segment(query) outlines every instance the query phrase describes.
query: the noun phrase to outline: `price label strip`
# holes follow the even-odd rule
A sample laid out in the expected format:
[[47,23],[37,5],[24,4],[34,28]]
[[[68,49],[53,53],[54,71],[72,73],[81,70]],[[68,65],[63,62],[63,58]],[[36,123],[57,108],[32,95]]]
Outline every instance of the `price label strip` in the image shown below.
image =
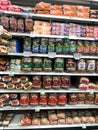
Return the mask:
[[48,52],[48,57],[51,58],[55,58],[56,56],[56,52]]
[[80,53],[74,53],[73,56],[75,60],[77,60],[81,59],[82,54]]

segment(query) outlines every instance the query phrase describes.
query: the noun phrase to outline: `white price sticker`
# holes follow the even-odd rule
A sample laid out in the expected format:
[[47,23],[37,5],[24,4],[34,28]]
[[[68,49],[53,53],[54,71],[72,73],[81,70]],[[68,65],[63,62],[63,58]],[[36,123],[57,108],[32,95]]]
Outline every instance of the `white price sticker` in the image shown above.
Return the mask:
[[91,94],[93,95],[94,93],[94,91],[93,92],[92,90],[88,93]]
[[14,72],[12,70],[9,75],[10,77],[14,77]]
[[33,52],[23,52],[23,56],[26,57],[30,57],[32,53]]
[[75,60],[79,60],[81,57],[81,53],[74,53],[73,56]]
[[45,92],[43,91],[40,92],[41,95],[45,95]]
[[32,31],[30,34],[31,39],[32,38],[36,37],[36,34]]
[[86,129],[86,124],[83,124],[82,127],[82,129]]
[[48,57],[51,58],[55,58],[56,56],[56,52],[48,52]]
[[40,112],[40,108],[36,108],[35,111],[36,112]]

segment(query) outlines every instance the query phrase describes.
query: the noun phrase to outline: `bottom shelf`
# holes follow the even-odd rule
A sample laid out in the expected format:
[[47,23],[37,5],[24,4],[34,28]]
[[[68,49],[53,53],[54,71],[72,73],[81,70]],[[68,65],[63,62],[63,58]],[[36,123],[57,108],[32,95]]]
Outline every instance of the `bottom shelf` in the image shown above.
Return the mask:
[[80,124],[66,125],[68,124],[64,125],[45,125],[33,126],[35,125],[27,126],[20,126],[19,123],[19,119],[21,118],[22,114],[19,114],[15,115],[15,116],[9,125],[4,127],[3,129],[7,130],[10,129],[40,129],[53,128],[66,128],[77,127],[81,127],[85,129],[87,128],[85,127],[89,127],[98,126],[98,123],[94,123],[90,124],[92,123]]

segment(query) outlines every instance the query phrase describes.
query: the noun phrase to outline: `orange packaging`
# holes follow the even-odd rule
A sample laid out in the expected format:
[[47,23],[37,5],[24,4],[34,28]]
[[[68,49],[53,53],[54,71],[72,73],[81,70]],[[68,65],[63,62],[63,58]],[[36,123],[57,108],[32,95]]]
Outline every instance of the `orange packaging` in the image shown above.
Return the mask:
[[63,10],[66,11],[76,11],[77,9],[77,7],[73,5],[63,5]]
[[62,6],[56,5],[52,5],[50,8],[50,10],[62,10]]
[[47,3],[43,2],[40,2],[36,4],[35,7],[36,10],[50,10],[50,7],[51,5]]
[[47,11],[43,10],[45,11],[38,11],[35,13],[40,14],[50,14],[50,12],[46,10]]
[[63,15],[63,12],[59,10],[50,10],[50,14],[52,15],[56,15],[61,16]]
[[90,11],[90,7],[84,6],[77,6],[77,10],[83,12],[89,12]]
[[73,11],[64,11],[64,16],[68,16],[77,17],[77,13]]
[[77,13],[77,17],[84,18],[89,18],[89,13],[77,12],[75,13]]

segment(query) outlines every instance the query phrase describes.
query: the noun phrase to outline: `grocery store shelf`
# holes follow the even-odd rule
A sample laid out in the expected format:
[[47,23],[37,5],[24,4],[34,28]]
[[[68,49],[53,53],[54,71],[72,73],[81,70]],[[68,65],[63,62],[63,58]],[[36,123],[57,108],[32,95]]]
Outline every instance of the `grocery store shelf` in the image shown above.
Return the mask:
[[[33,18],[42,19],[48,20],[52,20],[57,19],[55,20],[66,21],[64,20],[71,21],[80,21],[81,23],[81,21],[89,23],[90,22],[98,22],[98,19],[82,18],[72,17],[64,16],[60,16],[50,15],[40,14],[26,13],[17,12],[7,11],[0,11],[0,13],[2,13],[10,15],[14,15],[25,16],[23,17],[28,16],[29,16]],[[96,1],[97,1],[98,0],[96,0]]]
[[65,109],[98,109],[98,105],[96,105],[88,104],[90,105],[86,104],[78,104],[76,105],[72,105],[58,106],[39,106],[41,105],[37,106],[30,106],[24,107],[20,106],[16,107],[8,106],[3,107],[0,109],[1,111],[5,111],[12,110],[10,111],[14,110],[13,111],[17,110],[15,111],[20,110],[33,110],[37,111],[44,110],[51,110],[56,109],[54,110]]
[[72,88],[68,89],[67,90],[65,89],[57,89],[59,90],[52,89],[48,90],[42,89],[35,90],[37,89],[26,90],[28,91],[22,90],[5,90],[7,89],[3,90],[5,89],[0,89],[0,93],[38,93],[42,94],[49,93],[74,93],[72,92],[77,93],[90,93],[90,92],[94,93],[98,93],[98,90],[80,90],[76,88]]
[[63,76],[61,75],[65,76],[63,75],[72,76],[98,76],[98,73],[74,73],[73,71],[73,73],[59,72],[32,72],[34,71],[30,72],[16,72],[6,71],[2,72],[4,71],[0,72],[0,75],[56,75]]
[[86,128],[87,127],[98,126],[98,123],[93,123],[81,124],[77,124],[67,125],[69,124],[61,125],[38,125],[24,126],[20,126],[19,123],[20,120],[23,115],[24,114],[19,114],[15,115],[13,119],[9,125],[10,126],[6,126],[5,125],[4,130],[6,130],[10,129],[8,130],[13,129],[38,129],[51,128],[64,128],[75,127],[79,127]]

